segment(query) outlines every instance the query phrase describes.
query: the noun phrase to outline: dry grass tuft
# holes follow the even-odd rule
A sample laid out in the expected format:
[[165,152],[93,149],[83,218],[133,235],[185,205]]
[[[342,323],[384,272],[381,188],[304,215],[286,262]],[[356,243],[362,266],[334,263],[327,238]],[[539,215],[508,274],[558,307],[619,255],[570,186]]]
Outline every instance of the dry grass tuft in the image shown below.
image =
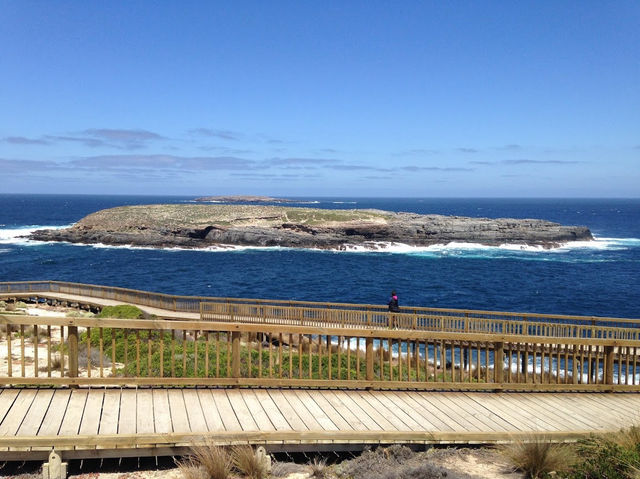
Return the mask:
[[319,459],[316,457],[314,457],[313,461],[308,462],[311,469],[311,477],[319,479],[325,479],[328,474],[328,468],[326,458]]
[[622,447],[629,450],[640,450],[640,426],[634,425],[626,429],[622,429],[615,433],[606,436],[608,439]]
[[203,446],[195,446],[191,448],[192,455],[176,463],[184,479],[227,479],[231,476],[232,462],[231,457],[225,448],[215,445],[211,441],[207,441]]
[[267,475],[266,463],[259,461],[252,447],[246,445],[241,446],[234,446],[231,453],[233,465],[235,469],[246,477],[253,479],[264,479]]
[[182,460],[176,463],[176,464],[183,479],[209,479],[207,472],[194,458],[190,457],[190,458]]
[[537,435],[529,439],[519,440],[512,443],[504,445],[498,448],[499,452],[507,459],[515,471],[523,472],[527,478],[536,479],[554,471],[559,473],[568,472],[576,460],[574,449],[569,444],[554,443],[547,437]]

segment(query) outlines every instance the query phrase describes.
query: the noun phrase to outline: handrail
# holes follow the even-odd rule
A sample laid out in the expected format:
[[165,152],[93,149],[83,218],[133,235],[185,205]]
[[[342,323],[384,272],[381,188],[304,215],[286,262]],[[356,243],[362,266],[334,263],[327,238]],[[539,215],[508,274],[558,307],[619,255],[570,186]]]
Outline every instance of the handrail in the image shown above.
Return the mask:
[[0,314],[1,351],[5,351],[6,373],[0,373],[0,384],[73,385],[81,384],[142,385],[209,385],[228,386],[377,388],[395,389],[512,390],[640,391],[640,341],[627,339],[544,337],[514,334],[357,328],[327,328],[309,325],[199,321],[143,320],[43,317]]
[[[111,299],[180,312],[200,312],[202,303],[246,304],[270,306],[318,308],[333,310],[352,310],[376,312],[387,312],[387,307],[382,305],[299,301],[195,296],[180,296],[116,287],[57,281],[21,281],[19,282],[0,282],[0,294],[22,294],[42,292],[55,292],[107,299]],[[402,307],[404,314],[437,314],[444,317],[461,318],[489,318],[507,320],[598,326],[614,322],[616,326],[623,324],[640,328],[640,319],[530,313],[422,307]]]
[[409,313],[397,313],[356,310],[340,310],[320,308],[273,306],[258,304],[237,304],[206,302],[201,302],[201,319],[211,321],[224,321],[249,323],[300,325],[324,327],[394,329],[466,333],[503,334],[527,336],[605,339],[617,339],[640,340],[640,328],[587,325],[533,321],[496,319],[489,317],[474,317],[467,314],[458,316],[444,316],[430,311],[421,314]]

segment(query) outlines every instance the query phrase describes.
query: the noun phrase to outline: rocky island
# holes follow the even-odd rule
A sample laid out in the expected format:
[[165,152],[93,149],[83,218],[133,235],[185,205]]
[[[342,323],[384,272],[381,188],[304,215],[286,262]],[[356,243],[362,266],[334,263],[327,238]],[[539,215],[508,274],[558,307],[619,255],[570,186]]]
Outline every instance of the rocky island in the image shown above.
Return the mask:
[[44,241],[61,241],[75,243],[159,247],[205,248],[225,245],[294,247],[343,250],[353,246],[378,249],[382,243],[399,243],[415,246],[426,246],[456,242],[477,243],[493,246],[508,244],[531,245],[549,248],[558,246],[566,242],[592,240],[591,232],[584,226],[565,226],[538,219],[497,219],[399,213],[379,210],[335,210],[281,206],[202,204],[124,206],[99,211],[87,216],[71,227],[64,229],[35,231],[29,238]]
[[278,198],[266,196],[242,195],[233,195],[231,196],[207,196],[195,198],[196,202],[230,203],[294,203],[298,201],[284,198]]

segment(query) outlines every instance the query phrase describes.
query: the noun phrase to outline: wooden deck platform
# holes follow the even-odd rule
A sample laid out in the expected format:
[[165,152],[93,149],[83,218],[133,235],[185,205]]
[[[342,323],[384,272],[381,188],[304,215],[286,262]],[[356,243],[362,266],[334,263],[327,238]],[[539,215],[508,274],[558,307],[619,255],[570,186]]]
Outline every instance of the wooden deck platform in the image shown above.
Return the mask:
[[[335,377],[310,386],[303,381],[287,383],[281,367],[274,380],[271,376],[271,359],[282,365],[282,341],[264,346],[269,363],[269,375],[246,388],[205,387],[201,384],[232,385],[244,378],[226,363],[227,376],[199,380],[198,387],[159,387],[159,383],[184,382],[189,378],[177,378],[145,376],[128,377],[127,387],[103,387],[107,380],[95,375],[90,380],[102,386],[51,387],[43,380],[43,388],[0,386],[0,460],[45,459],[53,446],[66,459],[184,454],[190,446],[208,439],[218,443],[263,445],[270,450],[355,450],[375,444],[491,443],[542,435],[559,440],[570,440],[596,432],[612,432],[640,421],[640,396],[636,382],[638,340],[579,338],[565,340],[559,337],[474,335],[472,339],[449,338],[446,332],[433,333],[439,344],[424,331],[390,331],[388,327],[375,335],[368,330],[358,332],[358,346],[374,336],[381,346],[362,359],[362,376],[372,374],[365,385]],[[475,392],[470,389],[515,390],[521,383],[491,376],[489,367],[476,382],[463,383],[465,378],[438,383],[439,392],[431,390],[433,379],[398,381],[404,366],[409,378],[409,361],[394,360],[395,378],[373,377],[374,359],[384,365],[384,343],[390,352],[395,343],[399,351],[407,351],[418,340],[434,349],[426,368],[447,363],[447,348],[454,359],[455,349],[476,347],[476,372],[481,371],[481,351],[488,365],[490,352],[501,351],[509,357],[508,371],[536,371],[536,349],[529,344],[547,343],[547,353],[537,357],[556,373],[535,379],[528,386],[535,392]],[[246,343],[250,333],[267,333],[272,337],[305,334],[311,339],[329,334],[325,329],[276,327],[268,323],[263,331],[249,324],[230,327],[228,322],[212,332],[222,331],[229,342],[216,343],[216,352],[228,348],[239,369],[241,336]],[[214,323],[199,322],[200,312],[168,310],[134,302],[125,301],[161,318],[184,320],[176,325],[159,324],[166,330],[178,330],[177,342],[185,342],[187,328],[195,339],[197,331]],[[120,300],[49,291],[29,292],[0,293],[0,298],[43,297],[84,305],[105,306],[124,303]],[[6,378],[5,384],[27,384],[25,346],[17,336],[13,339],[21,351],[13,361],[22,365],[21,374]],[[69,329],[82,321],[46,317],[44,323],[28,322],[17,326],[45,330],[52,324]],[[569,391],[585,386],[593,375],[593,390],[633,390],[637,392],[536,392],[544,388]],[[595,374],[579,375],[567,365],[570,354],[574,364],[591,365],[595,361]],[[123,328],[105,321],[79,325],[99,331],[107,327]],[[292,376],[296,348],[289,350],[288,378]],[[327,357],[330,347],[319,346],[311,358]],[[384,386],[384,380],[397,380],[392,386],[369,391],[361,388]],[[352,337],[356,333],[345,329],[330,334]],[[581,381],[561,384],[570,373]],[[134,325],[136,333],[149,326],[145,325]],[[423,390],[405,390],[421,383]],[[244,333],[233,343],[234,331]],[[7,332],[14,318],[5,319]],[[321,376],[321,368],[313,371],[314,378]],[[143,353],[137,362],[150,360]],[[135,387],[136,382],[156,387]],[[617,384],[613,382],[613,372],[617,371]],[[311,367],[306,378],[311,383]]]
[[189,445],[209,437],[222,444],[246,443],[265,446],[271,450],[333,450],[358,449],[368,444],[411,443],[488,443],[541,434],[558,439],[571,439],[597,431],[615,431],[639,419],[640,395],[625,393],[513,393],[276,389],[168,388],[107,388],[51,389],[1,388],[0,393],[0,460],[45,459],[51,447],[61,451],[64,458],[114,457],[183,454]]

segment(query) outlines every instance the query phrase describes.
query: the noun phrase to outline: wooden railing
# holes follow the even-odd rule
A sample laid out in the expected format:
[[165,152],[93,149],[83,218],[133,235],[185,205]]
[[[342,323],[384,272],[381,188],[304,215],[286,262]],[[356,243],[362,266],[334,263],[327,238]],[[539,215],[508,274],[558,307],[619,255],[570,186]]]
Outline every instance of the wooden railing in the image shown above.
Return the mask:
[[239,322],[263,324],[282,324],[289,325],[350,328],[401,329],[448,332],[578,338],[640,340],[640,327],[631,327],[634,323],[624,322],[620,324],[628,327],[617,327],[608,322],[598,326],[594,320],[587,325],[535,320],[481,317],[477,314],[471,315],[469,311],[463,312],[458,316],[446,315],[436,310],[424,310],[408,313],[392,313],[385,311],[357,310],[279,306],[256,304],[237,304],[218,302],[201,302],[201,320]]
[[634,390],[640,390],[639,341],[602,338],[566,338],[484,333],[310,326],[262,323],[258,324],[231,322],[39,317],[0,314],[0,364],[7,364],[0,372],[0,384],[76,385],[83,384],[118,385],[194,385],[286,387],[313,387],[478,390]]
[[403,307],[401,313],[389,315],[386,306],[379,305],[248,299],[242,298],[221,298],[171,295],[113,287],[54,281],[0,282],[0,294],[22,296],[49,293],[60,293],[91,298],[107,299],[177,312],[199,313],[204,320],[262,323],[268,322],[286,324],[366,328],[373,327],[492,334],[527,335],[532,336],[640,340],[640,319],[611,318],[453,309],[417,307]]

